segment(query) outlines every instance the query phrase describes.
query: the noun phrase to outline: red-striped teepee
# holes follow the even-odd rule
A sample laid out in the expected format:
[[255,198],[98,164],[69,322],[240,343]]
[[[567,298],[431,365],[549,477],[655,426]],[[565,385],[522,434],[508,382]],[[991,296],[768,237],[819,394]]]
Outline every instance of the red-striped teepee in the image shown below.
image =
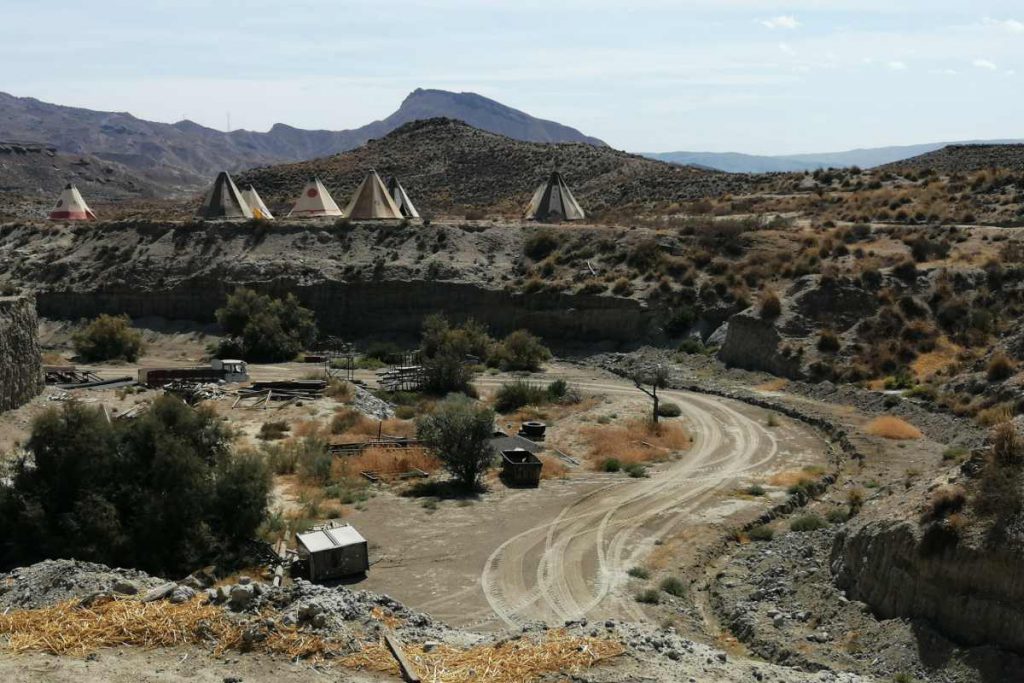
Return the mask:
[[91,221],[96,220],[96,216],[86,203],[76,186],[69,183],[62,192],[55,206],[49,215],[49,219],[55,221]]

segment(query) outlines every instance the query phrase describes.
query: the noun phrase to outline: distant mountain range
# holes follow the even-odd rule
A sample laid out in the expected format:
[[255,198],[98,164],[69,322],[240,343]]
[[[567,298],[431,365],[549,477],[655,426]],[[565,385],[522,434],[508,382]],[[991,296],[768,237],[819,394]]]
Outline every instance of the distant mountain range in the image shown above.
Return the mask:
[[417,89],[406,98],[397,111],[386,118],[349,131],[305,130],[278,123],[267,132],[237,131],[223,132],[188,121],[171,124],[146,121],[125,113],[100,112],[87,109],[62,106],[0,93],[0,140],[33,141],[53,146],[62,154],[88,155],[119,164],[170,190],[191,190],[204,185],[221,169],[234,171],[258,166],[323,157],[358,147],[371,139],[382,137],[408,122],[441,116],[464,121],[471,126],[518,140],[534,142],[580,142],[604,146],[603,142],[562,124],[540,119],[476,94]]
[[857,166],[865,169],[892,163],[933,152],[950,145],[1001,144],[1020,144],[1024,140],[983,140],[931,143],[915,145],[856,149],[843,152],[772,156],[762,156],[737,153],[689,152],[645,153],[646,157],[680,165],[694,165],[717,170],[736,173],[800,172],[832,167],[846,167]]

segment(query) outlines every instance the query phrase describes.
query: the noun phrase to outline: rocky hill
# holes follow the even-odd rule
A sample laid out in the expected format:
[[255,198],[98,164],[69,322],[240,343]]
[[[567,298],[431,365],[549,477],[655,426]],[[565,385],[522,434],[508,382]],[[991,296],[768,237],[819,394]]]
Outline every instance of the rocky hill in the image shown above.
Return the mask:
[[356,129],[337,131],[300,129],[277,123],[268,132],[238,131],[225,132],[208,128],[187,120],[172,124],[145,121],[126,113],[105,112],[62,106],[0,93],[0,139],[34,140],[46,143],[62,153],[93,155],[107,162],[117,162],[171,191],[201,187],[219,170],[237,170],[259,165],[316,158],[359,147],[369,139],[380,137],[413,120],[442,116],[466,121],[472,125],[520,140],[543,142],[582,142],[601,145],[601,141],[554,122],[542,120],[475,94],[418,89],[409,95],[393,115]]
[[1017,172],[1024,172],[1024,144],[979,144],[975,145],[951,145],[932,152],[889,164],[881,168],[888,170],[921,170],[928,169],[941,173],[969,173],[995,168]]
[[240,184],[254,184],[266,201],[282,209],[289,207],[303,186],[312,176],[319,176],[342,206],[370,167],[383,174],[398,174],[416,206],[431,211],[456,211],[476,206],[518,215],[536,186],[556,167],[562,171],[586,210],[593,212],[613,206],[692,199],[748,190],[754,184],[750,177],[686,167],[679,167],[604,147],[581,143],[546,144],[523,142],[478,129],[451,119],[440,118],[410,123],[380,139],[350,152],[318,160],[250,170],[237,179]]

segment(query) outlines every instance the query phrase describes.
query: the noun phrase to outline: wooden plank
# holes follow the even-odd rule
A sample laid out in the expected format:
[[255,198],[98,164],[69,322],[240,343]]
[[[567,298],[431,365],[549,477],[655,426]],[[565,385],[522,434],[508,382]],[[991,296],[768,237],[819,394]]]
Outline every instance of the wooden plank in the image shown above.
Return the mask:
[[421,683],[421,679],[404,654],[401,643],[397,637],[389,631],[384,634],[385,642],[398,663],[403,680],[409,683]]

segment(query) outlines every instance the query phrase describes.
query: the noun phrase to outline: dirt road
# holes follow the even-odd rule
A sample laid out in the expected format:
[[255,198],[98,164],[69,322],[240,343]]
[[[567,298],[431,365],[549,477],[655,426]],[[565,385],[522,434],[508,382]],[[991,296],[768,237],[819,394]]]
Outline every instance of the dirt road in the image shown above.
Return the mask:
[[[777,434],[742,412],[730,401],[685,392],[665,391],[664,397],[680,404],[696,438],[690,453],[649,479],[617,481],[584,496],[564,507],[556,518],[515,535],[496,548],[487,561],[480,580],[486,598],[495,615],[508,626],[519,626],[530,621],[558,622],[570,619],[616,617],[643,620],[643,614],[632,596],[621,591],[629,568],[638,564],[653,549],[655,542],[685,523],[713,499],[718,491],[735,489],[743,477],[767,467],[781,455]],[[625,385],[575,381],[582,390],[592,393],[636,393]]]

